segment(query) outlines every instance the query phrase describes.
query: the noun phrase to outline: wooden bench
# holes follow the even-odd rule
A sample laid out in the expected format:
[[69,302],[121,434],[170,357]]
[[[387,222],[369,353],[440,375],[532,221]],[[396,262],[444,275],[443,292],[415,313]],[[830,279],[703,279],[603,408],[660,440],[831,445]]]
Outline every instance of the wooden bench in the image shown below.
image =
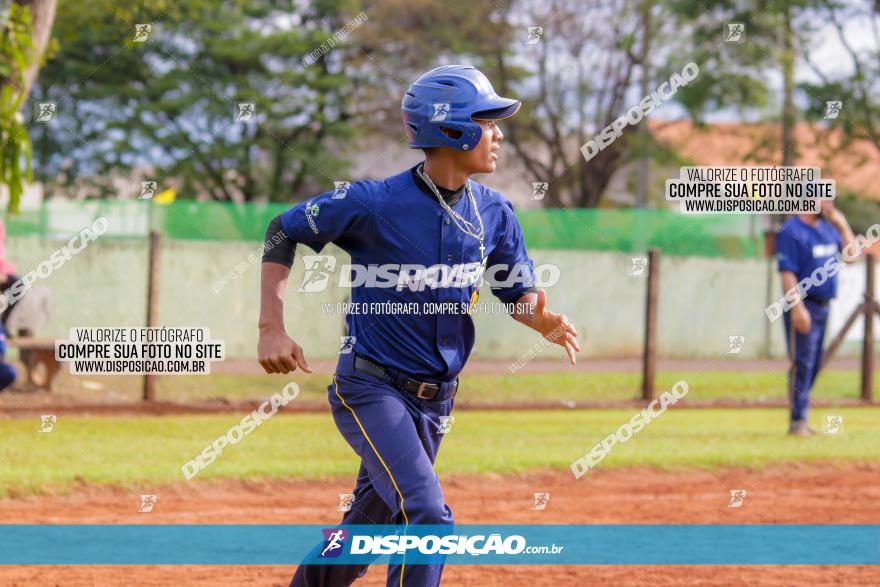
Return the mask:
[[54,380],[60,369],[60,365],[55,356],[55,339],[48,338],[22,337],[8,338],[8,348],[18,348],[20,359],[24,366],[26,374],[26,382],[24,387],[29,391],[40,390],[51,392]]

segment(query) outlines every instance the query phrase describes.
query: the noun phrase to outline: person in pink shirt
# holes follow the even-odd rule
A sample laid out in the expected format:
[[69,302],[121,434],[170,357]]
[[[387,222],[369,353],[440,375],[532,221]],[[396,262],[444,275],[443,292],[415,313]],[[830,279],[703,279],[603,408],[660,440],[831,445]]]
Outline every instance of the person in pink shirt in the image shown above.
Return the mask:
[[[0,293],[5,293],[19,279],[15,265],[6,259],[5,249],[6,233],[5,223],[0,220]],[[13,304],[6,304],[4,309],[0,315],[0,322],[5,326]]]
[[16,267],[5,258],[5,250],[6,230],[5,225],[0,219],[0,272],[3,278],[1,281],[5,281],[5,277],[16,274]]

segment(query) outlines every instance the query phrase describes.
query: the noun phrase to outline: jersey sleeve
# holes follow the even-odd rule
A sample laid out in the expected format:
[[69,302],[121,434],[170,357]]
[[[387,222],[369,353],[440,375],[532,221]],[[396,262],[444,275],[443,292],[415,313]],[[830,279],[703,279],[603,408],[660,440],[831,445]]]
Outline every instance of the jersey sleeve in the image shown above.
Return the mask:
[[797,274],[800,263],[801,246],[793,234],[790,231],[782,229],[777,235],[776,242],[776,254],[778,266],[778,271],[788,271]]
[[525,293],[537,291],[533,260],[528,257],[521,227],[510,202],[502,201],[501,235],[497,245],[488,257],[488,265],[492,267],[503,266],[490,274],[492,278],[489,282],[494,295],[507,304],[515,302]]
[[286,235],[295,242],[305,244],[318,253],[330,242],[334,242],[344,250],[348,250],[350,244],[361,238],[368,238],[373,215],[368,190],[357,184],[353,184],[345,190],[335,190],[326,192],[299,204],[281,214],[281,225]]

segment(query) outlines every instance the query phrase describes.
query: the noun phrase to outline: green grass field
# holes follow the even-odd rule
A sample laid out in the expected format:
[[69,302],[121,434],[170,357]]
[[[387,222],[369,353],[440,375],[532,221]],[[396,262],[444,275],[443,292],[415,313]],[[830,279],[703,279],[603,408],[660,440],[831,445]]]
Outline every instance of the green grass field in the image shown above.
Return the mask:
[[[635,373],[602,372],[586,373],[551,372],[536,374],[479,374],[462,376],[459,402],[499,403],[520,402],[607,401],[634,399],[639,396],[640,375]],[[288,381],[296,381],[302,389],[298,404],[326,404],[326,391],[330,375],[257,376],[216,374],[204,377],[169,376],[158,379],[158,399],[177,402],[198,401],[221,398],[231,401],[261,400],[276,392]],[[731,399],[736,400],[782,400],[787,397],[786,373],[771,371],[698,371],[680,372],[666,371],[657,375],[657,389],[669,389],[675,381],[683,379],[690,385],[689,400]],[[135,401],[140,397],[141,381],[139,377],[73,377],[63,374],[56,386],[64,393],[73,393],[82,398],[106,399],[108,392],[121,400]],[[859,376],[855,369],[829,370],[822,372],[813,393],[814,398],[825,399],[858,398]],[[104,387],[99,390],[90,390],[81,386],[85,379],[92,379]]]
[[[238,416],[110,417],[59,417],[53,432],[39,433],[39,418],[0,421],[0,494],[63,491],[79,479],[92,483],[165,483],[184,479],[179,467],[242,418]],[[672,409],[625,444],[617,445],[600,467],[645,466],[710,469],[727,465],[758,467],[781,461],[877,461],[880,443],[879,410],[875,408],[850,408],[833,410],[814,410],[810,418],[818,426],[826,413],[844,415],[844,434],[794,439],[783,434],[788,421],[784,409]],[[634,410],[473,411],[458,412],[452,431],[445,438],[437,461],[438,473],[511,473],[543,469],[568,470],[570,463],[588,451],[592,445],[630,419]],[[337,432],[329,414],[281,414],[262,425],[240,443],[229,448],[197,478],[317,478],[335,475],[355,475],[358,461]]]

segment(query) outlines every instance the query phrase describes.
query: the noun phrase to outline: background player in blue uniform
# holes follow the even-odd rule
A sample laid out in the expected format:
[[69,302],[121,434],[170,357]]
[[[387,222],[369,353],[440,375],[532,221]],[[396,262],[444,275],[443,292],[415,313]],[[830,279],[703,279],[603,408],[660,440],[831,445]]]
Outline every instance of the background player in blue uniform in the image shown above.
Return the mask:
[[[822,358],[822,349],[830,303],[837,291],[837,276],[833,275],[823,283],[809,287],[806,297],[785,314],[784,320],[787,344],[791,355],[791,328],[794,327],[794,369],[790,376],[789,384],[792,391],[789,434],[808,436],[816,433],[808,426],[807,419],[811,388],[818,374]],[[854,235],[845,217],[830,201],[822,201],[822,216],[811,214],[802,214],[791,218],[782,225],[776,243],[778,264],[784,292],[788,292],[802,280],[810,277],[813,271],[822,266],[843,248],[853,242]]]
[[[522,232],[510,202],[498,193],[469,179],[472,174],[494,172],[503,136],[497,122],[515,115],[522,103],[497,95],[486,77],[471,66],[438,67],[417,79],[403,97],[402,112],[410,147],[425,150],[426,161],[381,181],[354,181],[347,189],[329,191],[292,208],[269,224],[267,242],[280,231],[287,237],[263,256],[258,360],[268,373],[289,373],[298,368],[311,372],[302,347],[284,332],[282,300],[296,242],[319,252],[331,241],[349,254],[353,266],[389,269],[392,279],[352,286],[351,303],[362,305],[446,304],[459,310],[429,315],[404,313],[350,314],[346,318],[348,336],[342,341],[338,364],[328,395],[336,426],[362,460],[351,509],[342,519],[345,524],[453,524],[453,515],[446,503],[433,465],[458,386],[458,377],[472,349],[475,335],[471,313],[477,298],[483,266],[491,269],[493,294],[510,305],[512,317],[564,347],[572,364],[579,349],[576,330],[564,316],[546,310],[546,292],[536,289],[533,265],[526,252]],[[366,566],[300,565],[290,585],[347,586],[366,571]],[[388,585],[428,587],[439,584],[443,565],[408,565],[389,564]]]

